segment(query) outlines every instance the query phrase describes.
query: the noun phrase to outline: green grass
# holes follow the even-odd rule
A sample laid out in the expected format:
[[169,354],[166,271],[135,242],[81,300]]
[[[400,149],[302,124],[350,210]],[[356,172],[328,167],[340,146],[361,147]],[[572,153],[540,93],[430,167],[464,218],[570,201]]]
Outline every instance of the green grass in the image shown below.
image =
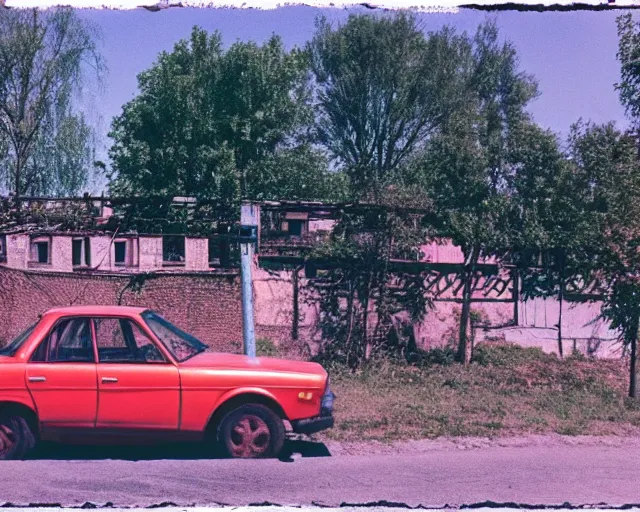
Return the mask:
[[333,389],[337,396],[335,407],[336,427],[324,434],[326,438],[345,441],[376,440],[385,441],[453,436],[471,436],[492,437],[536,433],[556,433],[570,435],[593,434],[616,434],[640,426],[640,404],[626,398],[627,366],[621,361],[590,360],[573,356],[562,360],[536,349],[525,349],[513,345],[479,346],[469,367],[452,363],[440,353],[435,358],[423,357],[421,363],[413,365],[387,361],[374,362],[354,373],[336,366],[330,368]]

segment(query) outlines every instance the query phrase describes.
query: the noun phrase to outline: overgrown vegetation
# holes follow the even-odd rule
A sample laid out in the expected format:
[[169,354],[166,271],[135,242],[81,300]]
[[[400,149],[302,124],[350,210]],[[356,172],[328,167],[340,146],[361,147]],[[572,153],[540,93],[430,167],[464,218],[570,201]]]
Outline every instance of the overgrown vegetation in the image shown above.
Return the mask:
[[479,345],[469,366],[450,364],[455,353],[438,350],[426,353],[420,363],[411,365],[395,360],[374,360],[354,372],[343,366],[335,365],[331,367],[332,386],[336,395],[336,427],[326,434],[327,438],[346,441],[377,440],[385,441],[453,436],[499,436],[535,433],[555,433],[569,435],[594,434],[618,434],[631,431],[640,431],[640,406],[626,398],[625,365],[622,361],[591,360],[581,357],[570,356],[562,360],[537,349],[505,345]]

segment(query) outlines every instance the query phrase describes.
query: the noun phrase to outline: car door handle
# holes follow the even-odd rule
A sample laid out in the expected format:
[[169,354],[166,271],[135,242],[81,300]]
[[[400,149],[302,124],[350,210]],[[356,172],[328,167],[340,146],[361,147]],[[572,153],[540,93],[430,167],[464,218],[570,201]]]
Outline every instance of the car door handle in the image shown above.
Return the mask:
[[118,381],[118,379],[114,377],[102,377],[102,383],[117,383]]
[[43,376],[33,376],[28,378],[29,382],[46,382],[46,378]]

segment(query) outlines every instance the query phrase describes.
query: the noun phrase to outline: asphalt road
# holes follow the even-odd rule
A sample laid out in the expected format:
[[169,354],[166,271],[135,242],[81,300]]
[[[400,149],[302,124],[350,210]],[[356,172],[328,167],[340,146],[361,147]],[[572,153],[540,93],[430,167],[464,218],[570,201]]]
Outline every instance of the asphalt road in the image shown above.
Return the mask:
[[[26,505],[33,504],[59,504],[63,506],[77,506],[88,502],[101,506],[108,503],[118,506],[147,506],[170,503],[180,506],[229,505],[240,506],[267,502],[280,505],[303,505],[319,504],[330,506],[379,502],[444,508],[483,503],[489,501],[503,504],[620,506],[640,503],[640,444],[612,446],[574,446],[542,443],[535,446],[496,446],[467,450],[445,449],[414,453],[332,456],[321,446],[301,445],[302,457],[291,461],[266,460],[201,460],[195,452],[189,459],[170,458],[178,455],[168,452],[148,452],[137,454],[119,449],[57,448],[42,452],[36,460],[0,462],[0,504]],[[150,460],[124,460],[118,457],[141,458]]]

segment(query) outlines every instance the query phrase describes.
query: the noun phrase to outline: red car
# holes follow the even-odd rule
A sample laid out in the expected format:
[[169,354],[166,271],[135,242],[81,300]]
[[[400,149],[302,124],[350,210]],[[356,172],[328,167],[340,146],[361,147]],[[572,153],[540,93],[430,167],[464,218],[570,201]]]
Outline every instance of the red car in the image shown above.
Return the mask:
[[141,440],[200,440],[232,457],[275,457],[283,449],[286,420],[294,432],[310,434],[333,427],[333,399],[327,373],[319,364],[212,352],[205,344],[172,324],[155,312],[142,308],[106,306],[88,306],[52,309],[0,351],[0,459],[22,458],[40,440],[75,441],[87,439],[98,442],[130,440],[134,436]]

